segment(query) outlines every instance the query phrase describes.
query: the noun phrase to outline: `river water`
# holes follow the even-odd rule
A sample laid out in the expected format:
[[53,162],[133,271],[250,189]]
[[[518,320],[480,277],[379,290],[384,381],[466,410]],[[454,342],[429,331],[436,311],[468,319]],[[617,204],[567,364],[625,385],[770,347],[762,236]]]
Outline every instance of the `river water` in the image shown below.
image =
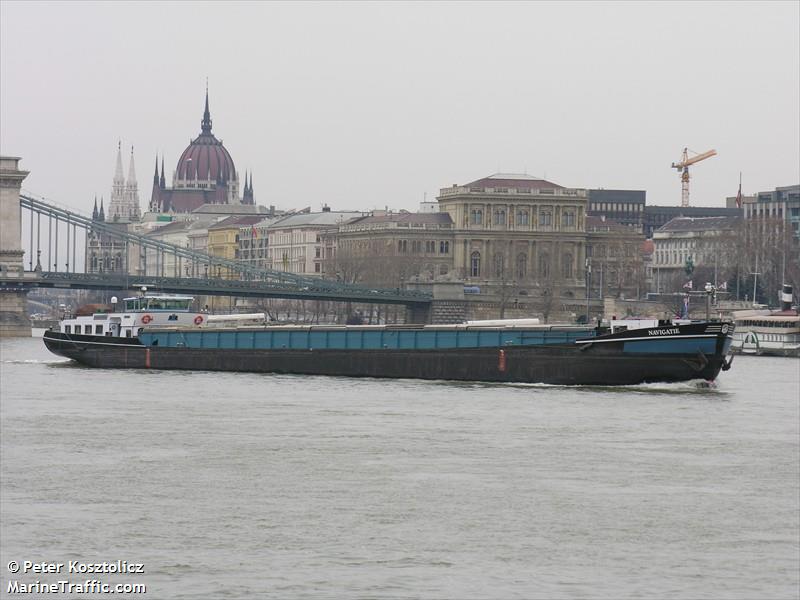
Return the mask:
[[[6,598],[10,583],[97,580],[147,585],[145,598],[797,598],[800,593],[800,360],[740,356],[712,389],[689,384],[640,386],[616,389],[187,372],[92,370],[48,354],[39,338],[0,340],[0,595]],[[10,573],[8,562],[61,563],[141,562],[145,573],[93,575]]]

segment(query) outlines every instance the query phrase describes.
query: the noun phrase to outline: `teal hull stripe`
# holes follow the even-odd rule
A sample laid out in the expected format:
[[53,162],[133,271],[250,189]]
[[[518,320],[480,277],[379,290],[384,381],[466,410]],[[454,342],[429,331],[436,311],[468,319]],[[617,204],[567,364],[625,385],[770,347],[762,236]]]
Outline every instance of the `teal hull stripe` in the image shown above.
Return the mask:
[[207,329],[188,331],[140,332],[139,337],[145,346],[230,349],[422,349],[473,348],[487,347],[530,346],[557,344],[573,344],[577,339],[594,336],[594,330],[561,331],[519,330],[340,330],[299,329],[295,331],[277,330],[220,330]]
[[692,354],[700,351],[707,354],[713,354],[716,349],[716,338],[661,338],[627,342],[624,343],[623,353],[669,353],[683,354],[688,353]]

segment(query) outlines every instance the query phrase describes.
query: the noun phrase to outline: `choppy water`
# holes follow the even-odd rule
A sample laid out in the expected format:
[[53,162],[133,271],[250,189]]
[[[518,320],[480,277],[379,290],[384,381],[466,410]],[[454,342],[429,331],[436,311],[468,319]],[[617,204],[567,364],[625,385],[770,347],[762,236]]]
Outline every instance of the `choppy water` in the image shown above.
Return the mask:
[[103,581],[147,584],[147,598],[353,598],[797,598],[800,591],[800,360],[740,357],[712,390],[686,385],[652,385],[618,389],[379,380],[239,374],[90,370],[49,355],[38,339],[0,340],[0,583],[5,597],[9,580],[55,582],[64,575],[10,575],[7,562],[127,561],[145,563],[145,575],[99,576]]

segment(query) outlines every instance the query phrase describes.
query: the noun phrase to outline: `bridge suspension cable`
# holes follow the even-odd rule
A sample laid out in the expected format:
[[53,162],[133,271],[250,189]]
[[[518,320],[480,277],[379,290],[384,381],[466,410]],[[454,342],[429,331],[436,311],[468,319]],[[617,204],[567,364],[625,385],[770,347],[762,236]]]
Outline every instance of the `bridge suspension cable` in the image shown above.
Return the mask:
[[[130,243],[138,246],[144,254],[144,267],[142,276],[147,277],[146,250],[156,251],[156,265],[161,255],[161,276],[164,276],[164,257],[168,254],[174,256],[176,260],[174,267],[176,278],[181,278],[179,259],[186,260],[195,265],[207,265],[209,269],[225,269],[228,274],[237,274],[241,280],[255,282],[260,281],[271,285],[298,290],[312,290],[317,294],[327,292],[334,296],[370,298],[374,302],[380,302],[382,298],[391,298],[395,301],[405,299],[410,302],[430,300],[430,295],[423,292],[392,289],[373,289],[320,278],[300,275],[256,267],[237,261],[211,255],[131,232],[123,231],[111,224],[93,219],[73,210],[44,201],[25,194],[20,194],[20,206],[37,214],[37,223],[41,229],[40,214],[51,218],[48,234],[48,258],[50,266],[58,263],[58,221],[67,223],[67,271],[69,272],[69,246],[71,242],[73,256],[72,265],[73,273],[75,269],[76,236],[75,230],[78,226],[87,232],[87,241],[89,232],[101,233],[124,242],[127,248]],[[55,248],[51,244],[52,219],[56,219],[55,238]],[[33,218],[31,218],[31,264],[33,259]],[[39,248],[40,237],[37,237],[37,255],[41,252]],[[55,264],[50,257],[53,248],[55,253]],[[69,232],[70,225],[74,228],[70,241]],[[37,259],[37,270],[43,270]],[[125,274],[132,277],[137,275]]]

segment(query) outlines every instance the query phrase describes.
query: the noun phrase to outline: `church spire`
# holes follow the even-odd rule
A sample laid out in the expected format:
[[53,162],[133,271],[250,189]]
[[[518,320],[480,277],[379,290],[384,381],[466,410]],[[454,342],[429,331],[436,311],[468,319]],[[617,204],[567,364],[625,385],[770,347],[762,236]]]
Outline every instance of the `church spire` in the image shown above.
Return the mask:
[[212,127],[212,121],[210,115],[208,95],[208,87],[206,84],[205,106],[202,123],[201,122],[202,134],[210,134]]
[[161,169],[161,173],[160,177],[159,184],[162,189],[165,188],[165,183],[164,162],[164,158],[162,153]]
[[131,145],[131,152],[128,176],[123,203],[117,205],[110,209],[111,215],[116,221],[119,218],[138,218],[140,214],[138,187],[136,176],[134,157],[134,147]]
[[134,148],[135,147],[131,146],[131,153],[129,167],[127,183],[128,187],[137,187],[134,160]]
[[92,216],[92,220],[95,221],[97,220],[99,215],[98,210],[96,196],[95,194],[94,201],[94,206]]
[[121,152],[121,139],[118,143],[118,149],[116,161],[116,166],[114,178],[113,182],[115,186],[116,185],[123,186],[125,182],[122,163]]
[[159,181],[158,159],[157,155],[156,154],[155,163],[155,168],[153,182],[154,186],[157,186]]
[[101,201],[98,218],[101,221],[105,221],[105,216],[103,202],[103,197],[101,197]]

